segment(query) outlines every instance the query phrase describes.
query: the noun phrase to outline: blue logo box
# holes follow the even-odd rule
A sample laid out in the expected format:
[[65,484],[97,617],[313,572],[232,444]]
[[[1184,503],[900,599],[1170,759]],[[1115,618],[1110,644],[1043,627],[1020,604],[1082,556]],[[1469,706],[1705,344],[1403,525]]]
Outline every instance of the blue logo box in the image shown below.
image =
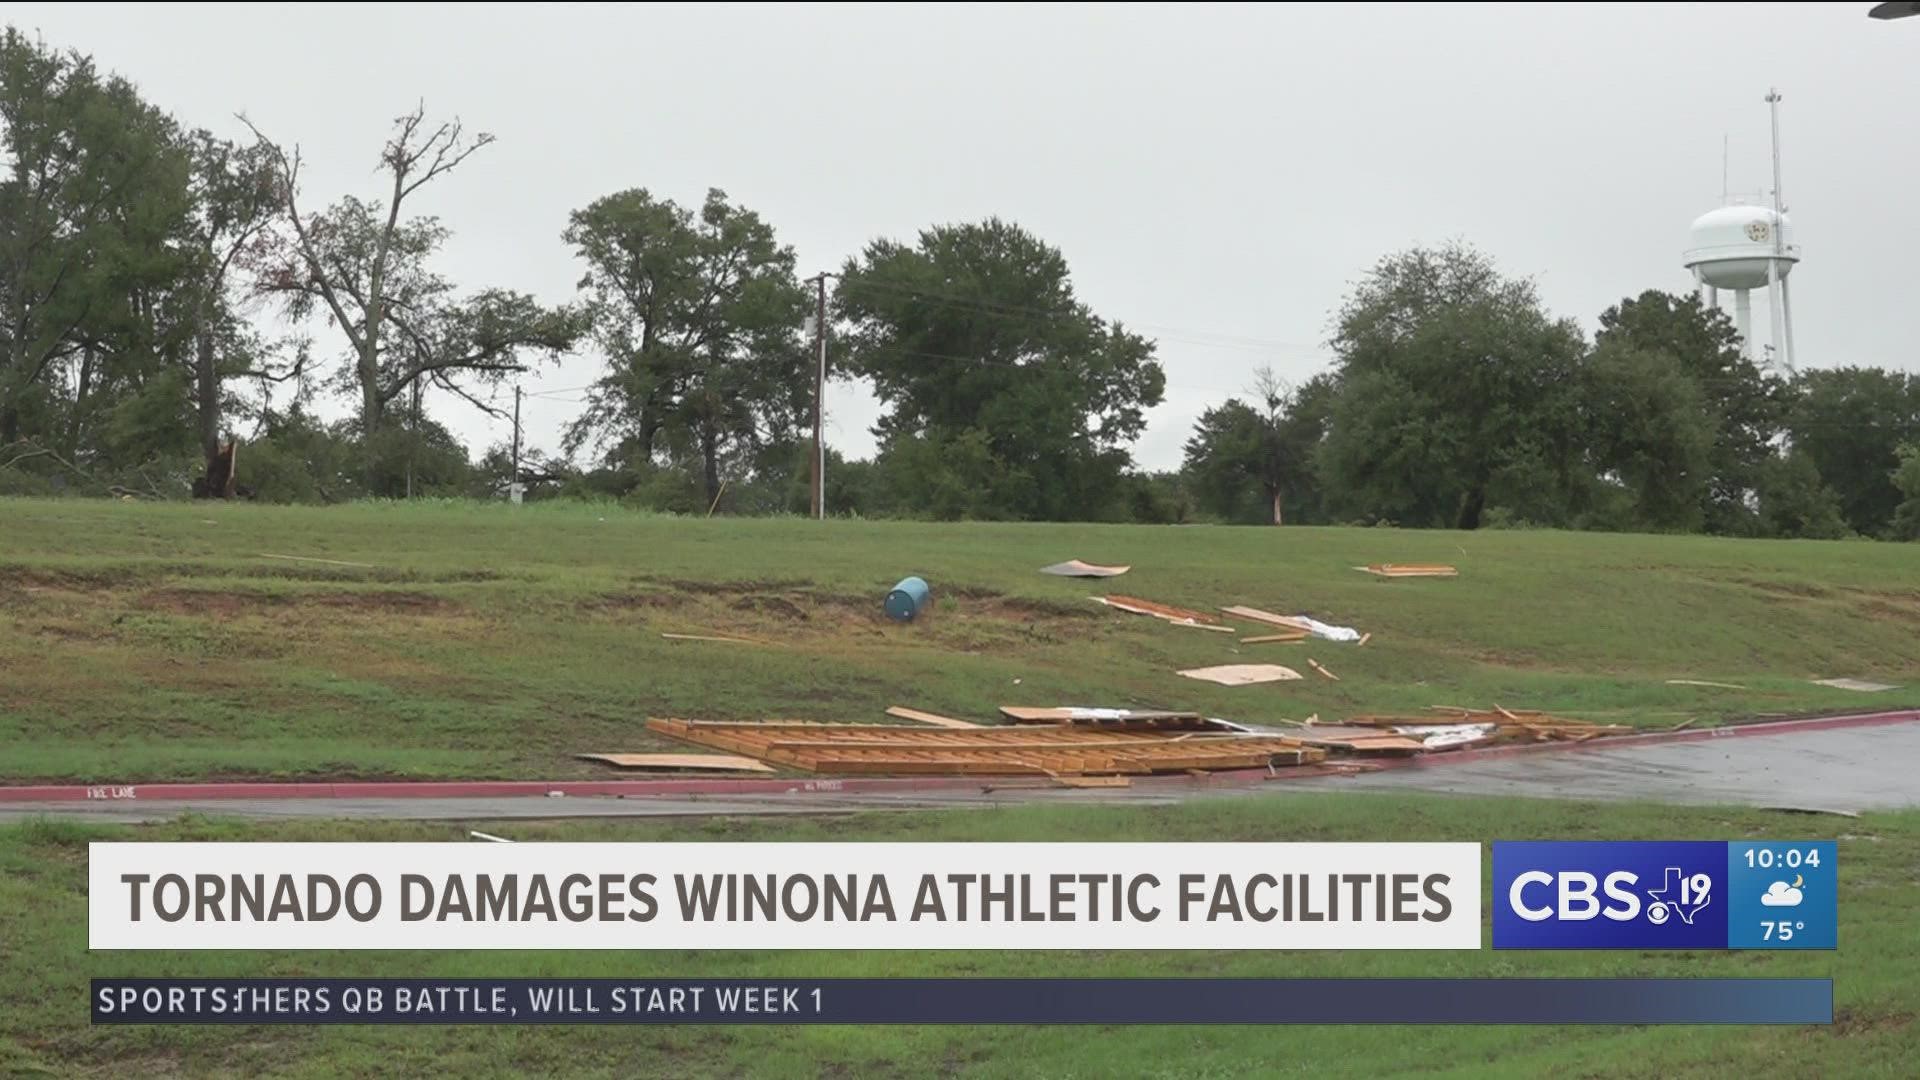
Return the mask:
[[1837,943],[1837,862],[1834,842],[1495,842],[1493,846],[1493,942],[1495,949],[1834,949]]

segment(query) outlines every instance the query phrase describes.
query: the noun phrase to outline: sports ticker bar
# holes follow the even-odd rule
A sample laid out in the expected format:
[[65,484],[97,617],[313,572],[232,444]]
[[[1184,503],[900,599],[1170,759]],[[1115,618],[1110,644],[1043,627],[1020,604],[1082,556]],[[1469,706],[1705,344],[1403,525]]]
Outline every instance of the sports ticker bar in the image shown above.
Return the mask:
[[1833,1017],[1832,979],[710,979],[460,979],[130,978],[92,980],[92,1021],[97,1024],[582,1024],[1831,1024]]

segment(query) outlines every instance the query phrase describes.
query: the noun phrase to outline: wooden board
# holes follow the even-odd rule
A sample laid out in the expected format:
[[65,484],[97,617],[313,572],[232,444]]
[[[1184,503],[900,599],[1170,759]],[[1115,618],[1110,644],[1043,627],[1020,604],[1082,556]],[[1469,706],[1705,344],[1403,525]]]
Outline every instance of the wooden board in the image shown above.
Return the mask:
[[893,706],[886,709],[886,714],[895,718],[924,723],[946,728],[956,728],[961,729],[981,727],[974,722],[952,718],[899,706]]
[[656,753],[613,754],[576,754],[579,759],[600,762],[622,768],[652,770],[687,770],[771,772],[776,770],[753,758],[728,755]]
[[1150,615],[1171,621],[1207,624],[1217,624],[1220,620],[1207,613],[1165,605],[1131,596],[1111,595],[1099,598],[1106,605],[1139,614]]
[[1285,616],[1246,606],[1228,606],[1221,608],[1225,613],[1245,619],[1261,622],[1295,631],[1308,632],[1310,628],[1293,617]]
[[1451,565],[1437,564],[1371,564],[1354,569],[1384,577],[1394,578],[1411,577],[1458,577],[1458,570]]

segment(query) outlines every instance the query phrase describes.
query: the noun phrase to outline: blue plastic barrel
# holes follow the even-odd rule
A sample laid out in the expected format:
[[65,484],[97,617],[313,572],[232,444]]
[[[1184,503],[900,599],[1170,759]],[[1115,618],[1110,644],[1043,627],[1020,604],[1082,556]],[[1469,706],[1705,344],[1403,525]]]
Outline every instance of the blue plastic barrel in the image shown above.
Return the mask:
[[930,586],[920,577],[908,577],[898,583],[889,593],[885,599],[884,605],[887,615],[897,621],[911,621],[921,612],[930,597]]

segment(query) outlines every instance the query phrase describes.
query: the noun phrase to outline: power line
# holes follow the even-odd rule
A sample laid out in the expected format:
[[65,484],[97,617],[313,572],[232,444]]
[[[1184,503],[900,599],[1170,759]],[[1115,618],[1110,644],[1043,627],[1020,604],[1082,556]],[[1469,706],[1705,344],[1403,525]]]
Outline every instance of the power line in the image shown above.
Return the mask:
[[[1046,309],[1001,303],[872,280],[843,278],[841,288],[870,289],[915,297],[951,307],[991,314],[1022,315],[1042,319],[1078,319],[1085,313],[1077,310]],[[1262,350],[1319,350],[1325,348],[1323,343],[1291,342],[1206,331],[1200,331],[1158,324],[1115,320],[1109,324],[1155,331],[1154,337],[1180,343],[1214,347]]]

